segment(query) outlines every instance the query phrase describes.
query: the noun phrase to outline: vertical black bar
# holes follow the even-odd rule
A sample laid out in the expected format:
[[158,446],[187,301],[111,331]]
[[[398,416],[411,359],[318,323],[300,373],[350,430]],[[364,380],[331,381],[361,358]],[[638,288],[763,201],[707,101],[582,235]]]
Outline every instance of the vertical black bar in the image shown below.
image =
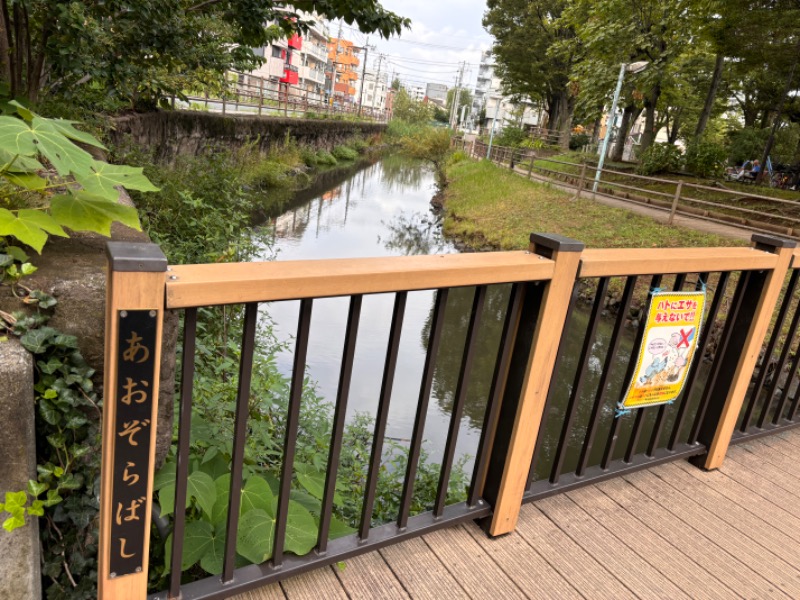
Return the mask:
[[[653,454],[658,445],[664,424],[667,406],[667,404],[662,404],[658,409],[656,419],[654,423],[653,430],[646,451],[646,456],[653,456]],[[672,290],[677,292],[682,290],[686,279],[686,274],[677,274],[675,280]],[[647,318],[646,314],[643,318]]]
[[407,296],[407,292],[397,292],[395,299],[392,320],[378,408],[373,438],[367,482],[362,510],[359,535],[362,540],[368,539],[373,511],[377,482],[380,472],[383,444],[398,353]]
[[354,358],[362,304],[362,295],[353,295],[350,301],[336,402],[333,420],[330,446],[327,464],[327,471],[321,509],[317,548],[319,553],[326,552],[340,455],[352,374]]
[[[800,324],[800,304],[797,305],[781,355],[778,365],[775,371],[775,376],[769,393],[771,398],[775,392],[780,379],[780,375],[783,371],[785,367]],[[796,365],[787,373],[787,377],[780,398],[779,402],[773,417],[773,424],[778,424],[785,407],[789,392],[790,387],[793,381]],[[797,349],[795,361],[800,360],[800,348]]]
[[637,280],[636,276],[627,277],[620,308],[614,326],[596,395],[590,416],[576,471],[577,476],[582,476],[587,466],[599,423],[600,412],[605,400],[606,391],[613,365],[616,356],[623,327],[632,298],[634,288]]
[[476,287],[473,301],[459,376],[453,404],[440,475],[436,500],[434,506],[434,516],[441,516],[445,508],[449,483],[461,419],[467,392],[467,386],[470,376],[475,352],[475,348],[486,296],[486,285]]
[[[684,390],[667,447],[670,451],[674,450],[683,427],[696,380],[710,339],[711,330],[715,323],[723,300],[729,279],[729,272],[721,272],[718,280],[715,293],[701,334],[693,363],[691,367],[684,386]],[[702,289],[702,275],[698,281],[697,289]],[[709,274],[705,274],[707,284]]]
[[413,497],[414,487],[421,448],[435,367],[444,322],[444,318],[449,290],[443,287],[437,291],[434,306],[426,356],[422,376],[419,398],[403,487],[401,502],[397,524],[401,529],[406,527]]
[[[764,356],[759,374],[759,383],[763,385],[763,381],[766,380],[769,365],[768,360],[771,356],[775,345],[782,332],[783,326],[794,296],[800,273],[799,269],[793,269],[781,308],[775,324],[772,338]],[[784,347],[781,352],[778,365],[774,372],[774,376],[766,395],[760,416],[757,423],[758,428],[763,428],[773,401],[782,370],[790,347],[793,341],[794,329],[797,319],[797,314],[800,310],[796,309],[791,326],[791,331],[784,341]],[[775,424],[779,421],[784,404],[783,397],[776,412]],[[756,388],[754,392],[754,397],[760,389]]]
[[[693,444],[697,442],[702,430],[708,408],[715,390],[718,380],[732,379],[732,372],[726,379],[724,371],[735,368],[736,362],[732,356],[725,356],[730,353],[732,354],[739,351],[745,341],[742,335],[737,336],[737,328],[741,328],[746,335],[747,329],[743,323],[736,323],[742,312],[752,314],[750,305],[743,311],[744,305],[748,303],[748,290],[751,280],[756,279],[755,286],[763,282],[764,277],[756,277],[752,271],[745,271],[740,273],[740,277],[727,317],[721,340],[716,352],[712,371],[701,399],[689,437],[688,443]],[[755,302],[758,298],[759,293],[754,290]],[[727,366],[725,362],[733,363]]]
[[565,319],[565,323],[559,343],[556,359],[553,366],[551,382],[548,392],[542,417],[531,462],[526,490],[530,489],[534,482],[536,474],[536,467],[541,450],[547,436],[548,417],[556,400],[558,389],[556,382],[563,358],[566,340],[572,334],[570,326],[572,322],[572,314],[580,296],[581,282],[576,280],[573,290]]
[[[625,379],[623,381],[623,388],[621,394],[621,399],[625,397],[629,383],[636,373],[637,355],[643,339],[653,291],[659,288],[663,275],[653,275],[650,286],[650,293],[640,312],[639,326],[632,350]],[[637,412],[627,448],[624,457],[624,461],[629,463],[634,455],[639,439],[645,416],[648,411],[644,408],[639,408]],[[612,420],[612,425],[602,466],[605,469],[613,458],[613,451],[617,440],[620,418]]]
[[288,515],[288,506],[293,474],[293,467],[298,431],[300,411],[301,407],[312,309],[313,299],[301,299],[292,375],[281,471],[280,488],[275,518],[274,544],[273,549],[272,562],[275,567],[282,566]]
[[182,554],[184,542],[185,520],[185,509],[187,492],[191,427],[192,402],[196,336],[197,308],[187,308],[185,312],[181,380],[181,391],[176,476],[175,509],[174,513],[173,536],[169,593],[171,597],[179,597],[182,569]]
[[[778,341],[781,336],[783,324],[793,299],[793,294],[797,284],[798,270],[793,270],[770,337],[768,344],[764,350],[758,374],[740,426],[740,431],[745,432],[750,428],[759,398],[767,377],[770,361]],[[758,427],[762,428],[764,423],[774,392],[774,387],[770,386],[770,390],[765,398],[760,416],[758,420]]]
[[479,443],[468,498],[468,505],[473,507],[482,496],[490,454],[495,432],[502,396],[504,392],[513,347],[522,307],[522,284],[514,283],[511,289],[508,306],[499,345],[498,355],[495,365]]
[[[574,379],[571,394],[565,412],[564,421],[556,450],[550,477],[551,483],[557,483],[562,469],[569,437],[588,368],[588,363],[591,356],[591,351],[594,346],[597,328],[604,305],[610,278],[604,277],[598,281],[595,297],[579,359],[577,372]],[[551,383],[551,390],[555,387]],[[544,437],[540,431],[540,438]]]
[[231,463],[231,479],[223,569],[223,582],[232,581],[236,552],[236,540],[240,507],[243,472],[244,449],[246,439],[250,392],[258,310],[258,303],[248,303],[246,307],[240,361],[240,368],[238,384],[234,430],[233,449]]

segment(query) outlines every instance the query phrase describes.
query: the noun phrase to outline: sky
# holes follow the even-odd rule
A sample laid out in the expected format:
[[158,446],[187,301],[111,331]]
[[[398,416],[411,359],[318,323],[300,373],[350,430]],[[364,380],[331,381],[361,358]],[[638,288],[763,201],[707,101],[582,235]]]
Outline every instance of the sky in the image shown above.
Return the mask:
[[[369,35],[369,45],[376,48],[369,50],[368,66],[377,68],[377,56],[382,55],[381,72],[395,73],[404,84],[424,87],[427,82],[443,83],[453,88],[462,61],[467,61],[464,78],[470,89],[474,89],[481,51],[491,48],[491,38],[481,25],[481,19],[486,8],[485,0],[381,0],[384,8],[412,20],[411,29],[404,31],[400,37],[385,40],[376,35]],[[344,39],[352,39],[358,46],[366,43],[367,36],[345,24],[341,33]],[[331,22],[330,27],[331,36],[337,35],[338,22]]]

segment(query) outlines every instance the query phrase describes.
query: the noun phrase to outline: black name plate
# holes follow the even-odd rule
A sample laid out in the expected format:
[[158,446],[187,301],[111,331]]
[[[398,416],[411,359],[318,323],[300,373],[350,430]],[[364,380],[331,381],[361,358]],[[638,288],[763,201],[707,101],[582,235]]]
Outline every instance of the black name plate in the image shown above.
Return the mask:
[[157,325],[157,312],[148,310],[128,311],[118,311],[117,383],[114,398],[116,410],[113,439],[114,446],[110,558],[110,578],[141,572],[143,564],[145,536],[149,535],[150,528],[145,519],[150,464],[155,356]]

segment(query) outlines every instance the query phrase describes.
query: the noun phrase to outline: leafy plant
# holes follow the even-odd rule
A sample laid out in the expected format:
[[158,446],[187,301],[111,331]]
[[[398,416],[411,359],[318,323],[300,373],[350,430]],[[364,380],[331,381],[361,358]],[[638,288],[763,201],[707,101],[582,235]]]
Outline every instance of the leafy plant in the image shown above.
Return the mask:
[[727,155],[727,151],[725,147],[714,142],[704,139],[694,139],[687,146],[684,158],[685,164],[685,169],[689,172],[699,177],[718,177],[722,175]]
[[353,161],[358,159],[359,153],[354,149],[344,145],[334,147],[332,154],[337,160],[344,161]]
[[447,186],[446,166],[448,157],[451,152],[451,141],[449,129],[426,127],[417,129],[411,135],[401,138],[401,146],[405,154],[412,157],[428,161],[433,165],[437,186],[440,192]]
[[675,171],[681,169],[682,157],[680,148],[672,144],[664,143],[654,143],[643,152],[637,171],[644,175],[650,175]]
[[[110,164],[95,159],[77,143],[103,149],[102,143],[91,135],[76,128],[73,121],[41,117],[14,100],[0,105],[5,114],[0,117],[0,176],[5,184],[0,189],[0,201],[10,208],[0,207],[0,236],[11,236],[40,252],[50,235],[67,237],[64,227],[79,231],[91,231],[109,236],[111,224],[116,221],[140,230],[136,209],[118,203],[119,195],[118,187],[143,191],[157,191],[156,187],[137,168]],[[46,168],[42,159],[52,167]]]
[[334,166],[339,163],[336,158],[331,153],[323,149],[321,149],[316,152],[316,157],[318,165],[327,166]]

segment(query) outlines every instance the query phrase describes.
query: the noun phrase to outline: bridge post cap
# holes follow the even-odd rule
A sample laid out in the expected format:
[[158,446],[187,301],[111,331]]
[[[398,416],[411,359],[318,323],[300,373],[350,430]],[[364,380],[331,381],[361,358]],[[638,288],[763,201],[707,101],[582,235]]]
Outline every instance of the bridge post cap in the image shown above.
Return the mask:
[[166,272],[168,264],[166,257],[157,244],[150,243],[108,242],[106,246],[107,256],[111,270],[117,272]]
[[797,241],[792,239],[783,238],[775,236],[757,233],[752,235],[751,240],[756,245],[777,248],[793,248],[797,247]]
[[536,246],[559,252],[582,252],[585,247],[585,243],[557,234],[550,234],[530,233],[530,242]]

